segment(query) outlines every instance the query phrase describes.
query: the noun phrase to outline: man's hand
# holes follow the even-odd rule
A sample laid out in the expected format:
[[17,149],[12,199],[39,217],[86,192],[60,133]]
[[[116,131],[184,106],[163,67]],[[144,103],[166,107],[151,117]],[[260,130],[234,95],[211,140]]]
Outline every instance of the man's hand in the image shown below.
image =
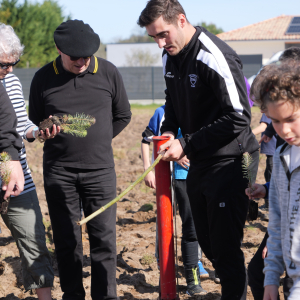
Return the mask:
[[184,157],[177,161],[177,165],[178,164],[183,167],[183,168],[188,169],[190,165],[190,162],[188,158],[186,157],[188,156],[184,156]]
[[156,182],[154,173],[151,170],[144,179],[146,186],[147,186],[154,189],[156,188]]
[[248,199],[264,198],[266,194],[266,189],[263,185],[257,184],[252,184],[252,189],[248,188],[245,190],[245,194],[250,198]]
[[3,181],[2,184],[2,189],[6,192],[3,199],[7,199],[10,195],[17,196],[24,190],[24,176],[22,167],[19,161],[12,161],[8,162],[8,167],[11,171],[9,184],[7,186]]
[[260,144],[263,142],[267,143],[271,141],[272,138],[268,137],[267,135],[263,134],[263,135],[259,141],[259,145]]
[[177,161],[184,157],[185,155],[185,154],[181,145],[178,139],[174,140],[170,140],[168,141],[159,148],[159,154],[163,154],[164,151],[168,148],[168,149],[165,153],[162,159],[165,161]]
[[277,300],[278,292],[278,287],[275,285],[269,285],[265,286],[265,287],[263,300]]

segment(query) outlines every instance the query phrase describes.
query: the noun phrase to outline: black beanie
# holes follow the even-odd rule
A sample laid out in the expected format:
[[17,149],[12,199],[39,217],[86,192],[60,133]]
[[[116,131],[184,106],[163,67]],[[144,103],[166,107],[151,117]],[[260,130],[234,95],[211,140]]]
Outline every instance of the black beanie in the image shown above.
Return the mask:
[[60,51],[67,55],[75,57],[85,57],[93,55],[99,48],[100,44],[100,39],[99,37],[87,23],[86,25],[83,21],[77,20],[68,20],[68,21],[61,23],[57,28],[54,33],[54,39],[55,43]]

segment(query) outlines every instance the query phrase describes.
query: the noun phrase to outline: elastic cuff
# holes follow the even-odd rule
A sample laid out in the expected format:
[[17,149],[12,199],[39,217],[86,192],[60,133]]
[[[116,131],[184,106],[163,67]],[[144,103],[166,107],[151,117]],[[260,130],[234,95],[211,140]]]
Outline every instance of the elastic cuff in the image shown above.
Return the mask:
[[179,139],[179,141],[182,147],[185,154],[186,155],[188,155],[191,151],[192,150],[191,147],[190,143],[189,138],[187,135],[184,139],[183,137]]
[[269,193],[269,191],[266,184],[263,185],[266,191],[265,197],[263,198],[268,199]]

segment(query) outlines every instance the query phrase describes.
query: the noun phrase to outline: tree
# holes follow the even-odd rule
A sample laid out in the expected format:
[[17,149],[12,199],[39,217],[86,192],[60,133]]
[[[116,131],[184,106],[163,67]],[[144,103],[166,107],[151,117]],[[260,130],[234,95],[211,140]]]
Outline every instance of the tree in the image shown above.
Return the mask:
[[213,34],[217,35],[218,34],[223,32],[222,28],[217,28],[217,26],[215,24],[211,23],[207,24],[206,22],[202,22],[200,23],[199,23],[195,26],[200,26],[205,28],[210,32]]
[[155,64],[159,61],[160,57],[160,55],[158,54],[152,54],[150,50],[148,49],[144,50],[140,49],[131,49],[131,53],[130,55],[126,54],[126,66],[135,66],[133,67],[142,66],[151,66]]
[[20,39],[21,43],[25,45],[24,53],[18,66],[19,67],[40,67],[53,60],[57,57],[57,53],[53,38],[53,34],[58,25],[68,18],[63,17],[62,9],[55,0],[46,0],[41,4],[37,3],[33,4],[25,0],[23,4],[18,4],[18,0],[2,0],[0,7],[0,22],[11,25]]

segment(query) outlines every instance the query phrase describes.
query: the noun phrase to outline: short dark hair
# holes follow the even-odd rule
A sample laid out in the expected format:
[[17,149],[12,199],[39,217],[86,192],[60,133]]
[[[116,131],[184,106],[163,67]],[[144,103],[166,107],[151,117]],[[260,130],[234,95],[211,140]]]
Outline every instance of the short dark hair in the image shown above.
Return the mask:
[[176,0],[151,0],[149,1],[148,1],[146,6],[144,10],[142,11],[137,23],[140,27],[145,27],[151,24],[161,16],[163,17],[164,21],[170,24],[174,24],[177,25],[178,15],[181,14],[186,15],[184,10],[180,3]]
[[282,61],[286,59],[293,59],[299,61],[300,61],[300,45],[299,43],[299,47],[291,47],[285,50],[282,54],[279,59],[279,61]]

